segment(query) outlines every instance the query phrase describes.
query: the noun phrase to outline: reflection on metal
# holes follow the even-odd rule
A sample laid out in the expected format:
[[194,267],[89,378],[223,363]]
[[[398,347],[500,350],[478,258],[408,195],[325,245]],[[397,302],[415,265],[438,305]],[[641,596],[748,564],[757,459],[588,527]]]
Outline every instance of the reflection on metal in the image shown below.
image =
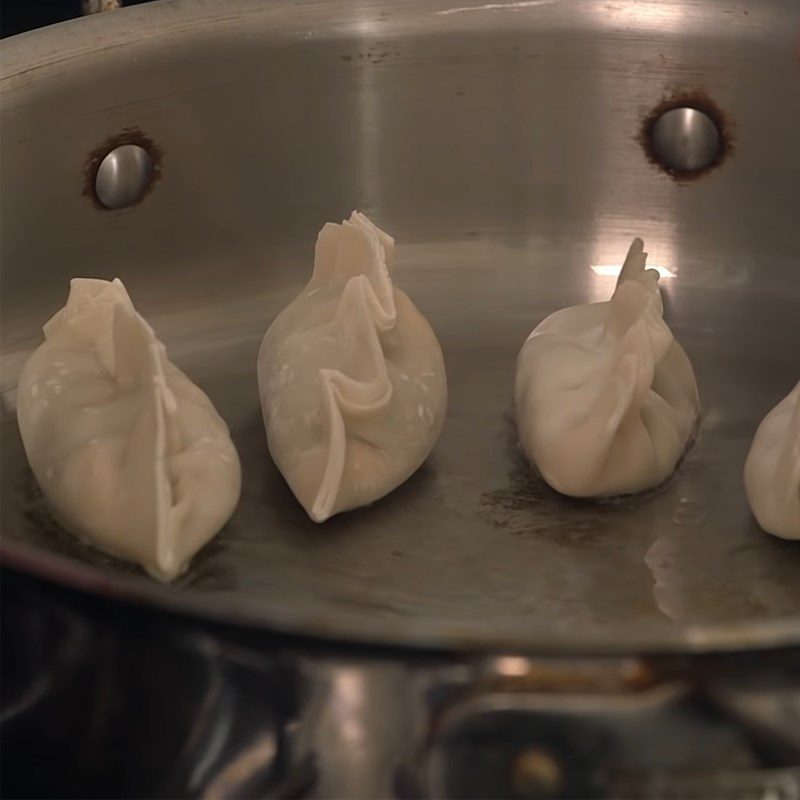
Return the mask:
[[213,779],[203,792],[202,797],[208,800],[236,797],[243,787],[252,783],[254,776],[258,776],[261,771],[269,771],[278,755],[278,744],[275,732],[271,731],[264,733],[244,749],[234,754],[232,758]]
[[[619,276],[622,268],[622,264],[597,264],[590,267],[594,274],[601,277],[611,277],[615,278]],[[672,279],[677,277],[677,274],[665,266],[647,263],[648,269],[655,269],[659,274],[660,278]]]
[[[308,747],[290,736],[300,710],[300,682],[284,661],[215,638],[195,626],[173,628],[167,618],[144,629],[120,607],[117,627],[104,624],[92,616],[98,609],[80,611],[69,598],[58,598],[5,572],[2,577],[2,635],[14,645],[2,649],[3,772],[0,785],[2,796],[58,796],[67,773],[76,796],[232,798],[307,796],[299,791],[313,782]],[[20,755],[29,750],[32,735],[47,770],[29,770]],[[76,708],[90,724],[74,727]]]
[[586,302],[603,302],[609,299],[623,264],[615,259],[626,252],[632,237],[637,236],[643,239],[648,256],[647,267],[658,271],[663,293],[675,288],[676,280],[681,273],[677,265],[681,263],[685,267],[685,257],[679,249],[680,236],[675,224],[674,216],[678,198],[669,195],[663,199],[664,214],[653,220],[642,220],[631,226],[624,237],[607,237],[601,228],[595,231],[587,283]]
[[700,171],[708,167],[716,161],[721,152],[721,139],[719,130],[713,120],[704,112],[694,108],[685,107],[671,109],[660,116],[655,122],[652,129],[652,146],[654,155],[667,169],[678,172],[691,172]]
[[563,786],[563,771],[556,758],[544,748],[532,747],[521,752],[515,759],[512,770],[512,786],[516,796],[524,798],[543,798],[560,797]]
[[518,0],[517,2],[495,3],[450,8],[442,10],[436,12],[437,15],[449,15],[468,12],[501,11],[515,11],[540,6],[551,5],[559,0]]
[[[717,704],[718,716],[700,712],[689,674],[675,674],[668,658],[658,666],[655,660],[648,664],[651,675],[663,674],[648,688],[607,681],[616,668],[627,672],[630,662],[609,660],[595,663],[600,681],[561,682],[544,692],[541,687],[473,681],[427,695],[442,698],[442,705],[433,705],[424,747],[409,772],[416,796],[477,798],[488,797],[552,798],[561,797],[717,797],[740,796],[797,798],[798,772],[791,769],[763,769],[764,765],[787,766],[797,763],[791,732],[776,728],[771,743],[757,734],[758,745],[747,737],[756,731],[752,715],[734,716],[743,727],[730,729],[729,700]],[[707,673],[712,683],[726,672],[736,686],[737,701],[753,682],[753,673],[744,677],[736,663],[722,661]],[[568,680],[575,663],[529,659],[528,673],[559,671]],[[789,746],[776,761],[749,760],[746,749],[766,745],[773,755]],[[773,693],[792,672],[788,661],[787,669],[771,673],[766,685]],[[721,785],[765,790],[742,793],[718,791]],[[655,760],[665,765],[665,769],[640,766]],[[771,794],[767,790],[779,787],[788,793]],[[691,793],[683,792],[684,785],[693,787]],[[796,688],[796,674],[788,683]]]
[[497,674],[506,677],[520,677],[527,674],[529,667],[529,661],[527,658],[518,656],[502,656],[494,660],[494,668]]
[[608,3],[601,0],[596,0],[591,4],[592,12],[597,18],[611,24],[619,29],[646,31],[658,31],[662,34],[683,34],[692,24],[696,25],[703,16],[703,10],[698,11],[688,4],[661,0],[636,0],[632,2]]
[[356,669],[343,667],[333,673],[331,680],[331,714],[335,719],[342,739],[352,748],[364,748],[368,734],[363,725],[364,705],[367,701],[367,687],[362,673]]
[[319,772],[314,797],[356,797],[385,798],[397,796],[392,791],[393,767],[413,744],[414,725],[421,726],[424,721],[424,704],[413,702],[415,696],[408,683],[408,672],[401,666],[385,660],[366,662],[350,659],[310,660],[305,665],[306,675],[313,690],[309,695],[309,707],[301,721],[310,727],[305,733],[314,751],[315,764]]
[[[3,796],[55,796],[67,773],[75,796],[196,797],[200,798],[255,797],[729,797],[800,797],[797,770],[779,769],[800,762],[797,692],[797,654],[790,651],[682,659],[666,656],[647,659],[541,659],[508,655],[485,664],[468,655],[418,654],[406,663],[396,663],[397,651],[299,651],[295,641],[284,647],[258,632],[237,632],[171,615],[145,617],[140,609],[119,602],[89,603],[84,596],[61,593],[23,576],[7,573],[0,582],[3,634],[15,646],[2,648],[4,687],[0,711],[44,682],[45,687],[3,725]],[[38,756],[51,769],[31,771],[26,757],[35,738]],[[213,749],[213,757],[199,776],[195,769],[198,757]],[[93,724],[73,726],[77,707]],[[499,670],[524,674],[525,680],[510,679]]]
[[135,144],[124,144],[114,149],[106,155],[99,166],[95,180],[95,193],[100,203],[108,209],[121,209],[135,204],[141,200],[148,188],[153,178],[154,171],[152,158],[144,148]]

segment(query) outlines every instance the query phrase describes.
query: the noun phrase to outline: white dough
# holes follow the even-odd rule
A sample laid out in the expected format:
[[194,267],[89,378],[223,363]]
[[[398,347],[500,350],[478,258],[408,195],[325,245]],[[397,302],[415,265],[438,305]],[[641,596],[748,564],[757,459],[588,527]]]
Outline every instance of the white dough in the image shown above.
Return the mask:
[[67,305],[44,326],[45,341],[32,355],[23,370],[18,387],[17,411],[19,426],[30,466],[57,516],[68,529],[115,556],[141,564],[152,576],[168,582],[184,571],[193,555],[217,533],[233,512],[240,494],[241,472],[238,456],[225,425],[206,395],[167,359],[165,349],[145,320],[135,310],[121,280],[72,279]]
[[633,240],[611,301],[570,307],[550,315],[530,333],[518,357],[515,387],[515,409],[521,445],[528,459],[554,489],[569,496],[594,497],[639,492],[658,485],[672,473],[694,430],[699,403],[696,381],[689,359],[662,318],[663,310],[656,270],[645,269],[646,257],[641,239]]
[[764,531],[784,539],[800,540],[800,381],[792,391],[766,415],[756,431],[744,468],[744,478],[746,494],[754,515]]
[[446,379],[442,351],[429,324],[403,292],[395,288],[390,277],[394,245],[393,239],[373,225],[362,213],[354,212],[347,222],[325,225],[317,238],[313,276],[297,298],[277,317],[264,336],[258,359],[258,378],[264,420],[270,453],[300,503],[314,521],[321,522],[339,512],[372,503],[403,483],[426,459],[440,434],[446,410]]

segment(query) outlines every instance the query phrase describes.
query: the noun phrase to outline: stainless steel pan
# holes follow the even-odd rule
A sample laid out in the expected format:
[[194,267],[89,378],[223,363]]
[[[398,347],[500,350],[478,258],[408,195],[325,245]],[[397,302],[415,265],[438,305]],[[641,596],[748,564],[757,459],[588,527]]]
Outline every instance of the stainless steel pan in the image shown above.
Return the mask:
[[[800,377],[800,62],[797,1],[689,0],[537,0],[459,5],[460,0],[390,3],[332,0],[300,3],[182,1],[132,8],[15,37],[2,47],[2,505],[3,557],[8,565],[91,592],[273,630],[387,644],[548,652],[736,649],[800,642],[800,545],[764,536],[749,514],[740,477],[756,424]],[[16,428],[13,397],[18,372],[75,275],[120,276],[181,367],[208,392],[230,426],[245,468],[242,501],[233,519],[175,586],[163,588],[131,568],[81,546],[54,525],[28,471]],[[445,432],[431,459],[408,483],[374,506],[317,526],[306,518],[267,456],[258,403],[254,362],[261,334],[310,273],[315,231],[357,207],[398,239],[397,280],[433,323],[446,353],[451,402]],[[515,356],[529,329],[558,307],[607,297],[614,281],[591,266],[618,264],[633,235],[644,237],[651,260],[677,274],[663,282],[670,324],[695,364],[704,404],[700,436],[668,484],[644,497],[601,504],[564,500],[534,477],[518,455],[510,411]],[[664,98],[682,90],[712,99],[726,122],[731,153],[696,182],[678,182],[649,161],[638,139],[647,116]],[[118,137],[144,137],[160,155],[160,176],[140,204],[117,211],[102,210],[84,193],[96,154]]]

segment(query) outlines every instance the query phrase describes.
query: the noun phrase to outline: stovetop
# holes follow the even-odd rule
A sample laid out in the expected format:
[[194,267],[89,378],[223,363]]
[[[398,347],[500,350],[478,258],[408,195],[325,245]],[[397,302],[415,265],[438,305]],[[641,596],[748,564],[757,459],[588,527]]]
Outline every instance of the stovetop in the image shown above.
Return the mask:
[[94,599],[6,570],[2,579],[2,794],[6,797],[519,797],[673,797],[800,798],[800,651],[705,657],[541,658],[509,654],[494,656],[380,649],[295,639],[190,620],[159,611]]

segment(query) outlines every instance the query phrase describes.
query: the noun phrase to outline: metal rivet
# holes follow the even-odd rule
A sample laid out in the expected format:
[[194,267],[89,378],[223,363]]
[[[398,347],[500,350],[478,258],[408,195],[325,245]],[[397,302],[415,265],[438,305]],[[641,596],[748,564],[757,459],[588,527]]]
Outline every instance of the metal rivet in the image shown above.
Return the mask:
[[153,161],[149,153],[139,145],[125,144],[112,149],[101,161],[95,179],[95,193],[100,203],[108,209],[120,209],[133,205],[142,199],[153,178]]
[[521,752],[514,761],[512,775],[512,786],[514,791],[518,796],[526,798],[546,798],[557,797],[561,793],[564,777],[560,765],[551,753],[541,748],[533,747]]
[[651,135],[651,144],[654,157],[669,170],[683,173],[700,171],[707,168],[719,158],[721,150],[721,136],[716,124],[707,114],[697,109],[688,107],[679,107],[666,111],[653,124]]

